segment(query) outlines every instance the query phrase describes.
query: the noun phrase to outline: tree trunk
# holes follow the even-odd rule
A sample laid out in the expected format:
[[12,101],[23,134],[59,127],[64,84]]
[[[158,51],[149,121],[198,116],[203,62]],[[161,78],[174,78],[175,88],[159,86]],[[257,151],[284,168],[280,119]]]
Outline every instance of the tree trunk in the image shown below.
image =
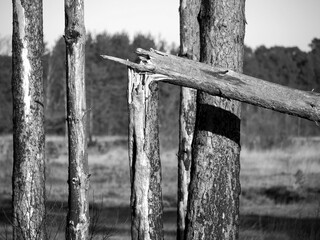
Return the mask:
[[161,182],[161,168],[159,148],[159,135],[158,112],[158,84],[150,81],[152,81],[152,76],[136,73],[129,69],[128,97],[129,115],[129,151],[131,186],[131,202],[132,222],[131,231],[133,240],[154,240],[163,239],[163,223],[162,218],[163,212]]
[[14,153],[13,176],[13,239],[46,239],[45,226],[45,148],[44,121],[43,70],[42,66],[43,42],[42,0],[27,1],[13,0],[13,57],[12,82],[13,104],[13,131]]
[[89,177],[88,170],[86,120],[87,119],[85,85],[85,44],[84,9],[84,5],[83,0],[65,0],[65,36],[67,55],[67,111],[68,133],[69,157],[69,173],[68,177],[69,189],[69,198],[68,203],[69,209],[67,219],[66,239],[87,239],[89,228],[89,204],[88,199]]
[[[192,143],[193,137],[196,114],[196,90],[191,88],[181,87],[180,98],[179,130],[179,143],[178,166],[178,197],[177,220],[177,239],[183,240],[185,237],[185,221],[187,210],[188,190],[190,179]],[[200,6],[200,0],[180,0],[180,56],[184,56],[194,60],[198,61],[200,57],[200,46],[199,25],[197,19]]]
[[[239,160],[240,152],[240,103],[236,101],[213,96],[199,91],[197,101],[197,116],[192,156],[193,160],[187,220],[187,239],[238,239],[239,224],[240,164]],[[243,42],[245,29],[244,0],[237,1],[231,0],[204,0],[201,4],[199,17],[200,29],[200,61],[219,67],[230,68],[241,72],[243,63]]]

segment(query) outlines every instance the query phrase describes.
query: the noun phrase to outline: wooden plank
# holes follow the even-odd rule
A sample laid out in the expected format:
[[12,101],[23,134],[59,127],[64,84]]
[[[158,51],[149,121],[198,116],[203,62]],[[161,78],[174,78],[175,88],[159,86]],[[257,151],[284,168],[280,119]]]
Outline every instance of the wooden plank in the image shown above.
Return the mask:
[[269,109],[318,122],[320,119],[320,94],[312,91],[302,91],[266,81],[233,71],[228,69],[213,67],[206,64],[175,56],[152,50],[148,51],[141,49],[137,49],[137,53],[141,61],[140,65],[135,63],[114,57],[104,55],[103,58],[118,62],[124,64],[141,72],[147,72],[155,74],[154,81],[163,81],[173,84],[198,89],[213,95],[233,99]]

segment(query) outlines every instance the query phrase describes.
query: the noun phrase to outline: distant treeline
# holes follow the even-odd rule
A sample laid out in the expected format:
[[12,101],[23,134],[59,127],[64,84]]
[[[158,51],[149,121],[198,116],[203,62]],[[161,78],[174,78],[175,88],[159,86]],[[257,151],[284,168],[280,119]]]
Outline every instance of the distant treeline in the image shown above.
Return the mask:
[[[254,51],[246,46],[244,61],[244,73],[248,75],[283,85],[302,90],[320,92],[320,39],[313,39],[310,45],[311,50],[308,52],[304,52],[295,47],[276,47],[268,48],[261,46]],[[242,112],[242,143],[248,147],[262,147],[264,148],[286,143],[290,141],[292,137],[303,137],[320,135],[320,127],[315,123],[310,121],[250,105],[243,103]]]
[[[126,66],[103,60],[99,55],[106,54],[136,61],[135,49],[139,47],[146,49],[153,48],[177,54],[179,49],[173,45],[169,46],[165,41],[156,41],[151,35],[137,34],[131,42],[126,33],[111,34],[104,33],[93,36],[88,34],[86,48],[86,74],[88,115],[88,130],[94,135],[126,135],[128,119],[126,94],[127,88],[127,75]],[[313,39],[310,45],[311,50],[306,53],[295,47],[277,47],[267,48],[262,46],[254,50],[248,47],[245,48],[244,73],[259,78],[303,90],[320,92],[320,39]],[[268,147],[285,142],[293,136],[309,136],[320,135],[320,128],[315,123],[305,120],[249,105],[243,103],[242,114],[242,145],[249,147]],[[64,39],[60,38],[51,51],[46,50],[43,57],[46,121],[46,132],[50,134],[64,134],[66,125],[65,120],[65,48]],[[171,146],[178,143],[178,121],[180,92],[179,87],[160,83],[160,130],[164,145]],[[0,134],[10,133],[12,129],[11,78],[11,56],[0,56]]]

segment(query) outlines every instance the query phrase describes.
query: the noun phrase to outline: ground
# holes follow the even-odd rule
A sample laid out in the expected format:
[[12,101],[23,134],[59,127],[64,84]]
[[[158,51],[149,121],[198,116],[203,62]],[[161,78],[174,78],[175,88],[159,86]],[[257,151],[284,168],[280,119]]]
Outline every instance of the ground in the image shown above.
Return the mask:
[[[320,239],[320,145],[306,142],[302,145],[285,146],[285,148],[268,150],[249,150],[243,147],[241,153],[241,180],[242,190],[240,206],[241,219],[240,228],[240,239],[244,240],[291,239],[297,240],[306,239]],[[130,239],[130,210],[129,205],[130,193],[129,168],[126,137],[97,137],[95,143],[90,146],[88,152],[91,177],[90,199],[93,239],[104,239],[103,236],[107,236],[111,239]],[[66,138],[61,136],[49,136],[46,140],[47,175],[48,229],[51,239],[63,239],[64,227],[66,217],[68,188],[67,183],[67,157]],[[175,239],[176,219],[177,163],[177,149],[162,149],[161,154],[163,177],[163,191],[165,239]],[[0,239],[11,239],[10,215],[11,209],[12,140],[10,136],[1,136],[0,141],[0,160],[1,164],[0,175]]]

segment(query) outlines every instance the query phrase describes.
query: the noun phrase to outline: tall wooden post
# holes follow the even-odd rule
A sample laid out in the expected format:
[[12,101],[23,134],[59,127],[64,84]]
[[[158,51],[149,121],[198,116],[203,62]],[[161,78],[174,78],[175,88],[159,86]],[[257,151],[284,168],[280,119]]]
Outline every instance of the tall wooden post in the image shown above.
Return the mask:
[[43,47],[43,31],[42,8],[42,0],[27,1],[13,0],[13,33],[12,82],[13,104],[13,131],[14,153],[13,176],[13,239],[46,239],[45,228],[45,151],[44,118],[43,75],[42,63]]
[[[179,143],[178,166],[178,193],[177,222],[177,240],[184,240],[185,220],[187,211],[188,191],[190,180],[190,176],[192,156],[192,145],[196,114],[196,90],[191,88],[181,87],[180,98],[179,130]],[[200,57],[200,44],[199,25],[197,19],[200,7],[200,0],[180,0],[180,55],[194,60],[199,61]]]
[[[198,107],[193,149],[193,163],[190,187],[187,221],[187,239],[238,239],[239,224],[240,164],[239,160],[240,152],[240,102],[210,95],[203,92],[198,92],[197,107]],[[241,72],[243,63],[243,44],[245,29],[245,18],[244,14],[245,0],[202,0],[199,17],[200,29],[200,61],[219,67],[223,67]]]
[[66,239],[86,240],[88,236],[89,226],[89,206],[88,197],[89,179],[88,168],[87,145],[86,123],[87,116],[85,86],[85,41],[86,37],[84,23],[84,0],[65,0],[65,36],[67,55],[67,112],[68,132],[69,154],[69,173],[68,177],[69,189],[69,198],[68,203],[69,209],[67,219]]
[[152,82],[153,78],[152,75],[142,74],[137,73],[129,68],[128,73],[129,77],[128,90],[129,122],[129,152],[131,183],[131,204],[132,222],[131,231],[133,240],[157,240],[163,239],[163,224],[162,217],[163,213],[161,181],[161,168],[159,146],[158,100],[158,83]]

